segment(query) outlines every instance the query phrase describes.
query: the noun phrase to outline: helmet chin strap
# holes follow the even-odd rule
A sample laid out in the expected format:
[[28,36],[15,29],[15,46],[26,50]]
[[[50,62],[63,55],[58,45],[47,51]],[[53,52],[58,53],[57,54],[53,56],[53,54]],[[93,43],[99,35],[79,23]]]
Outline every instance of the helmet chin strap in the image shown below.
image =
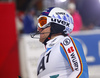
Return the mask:
[[48,37],[47,37],[43,43],[46,47],[47,42],[46,44],[46,42],[51,39],[51,34],[52,36],[51,32]]
[[45,40],[43,43],[46,47],[47,42],[46,44],[46,42],[51,39],[52,33],[53,35],[55,30],[53,29],[51,24],[50,23],[51,27],[50,31],[51,29],[51,31],[49,35]]
[[49,35],[45,40],[43,43],[46,47],[47,42],[46,44],[46,42],[51,39],[52,34],[55,34],[56,31],[53,27],[52,23],[50,24],[51,26],[51,30],[50,28],[51,31]]

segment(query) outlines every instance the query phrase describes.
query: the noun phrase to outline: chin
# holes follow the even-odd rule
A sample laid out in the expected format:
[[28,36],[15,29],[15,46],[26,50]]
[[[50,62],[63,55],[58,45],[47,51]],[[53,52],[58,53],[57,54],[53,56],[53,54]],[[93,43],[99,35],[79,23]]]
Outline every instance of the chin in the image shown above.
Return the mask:
[[45,41],[42,39],[38,40],[42,43]]

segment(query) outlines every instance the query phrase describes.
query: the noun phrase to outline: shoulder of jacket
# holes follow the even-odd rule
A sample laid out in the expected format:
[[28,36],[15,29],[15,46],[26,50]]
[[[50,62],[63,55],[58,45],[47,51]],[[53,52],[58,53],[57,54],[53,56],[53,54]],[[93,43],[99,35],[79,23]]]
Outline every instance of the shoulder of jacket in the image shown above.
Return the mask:
[[69,45],[71,41],[72,41],[70,36],[68,36],[64,37],[61,41],[60,39],[60,43],[62,43],[64,45]]

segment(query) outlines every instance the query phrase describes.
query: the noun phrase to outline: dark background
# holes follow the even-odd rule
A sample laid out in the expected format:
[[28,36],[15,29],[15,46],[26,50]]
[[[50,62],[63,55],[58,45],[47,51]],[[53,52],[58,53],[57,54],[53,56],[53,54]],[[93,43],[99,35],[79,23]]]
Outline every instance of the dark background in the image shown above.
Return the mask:
[[[69,0],[76,3],[76,5],[77,9],[82,17],[83,22],[84,26],[88,26],[92,24],[96,26],[100,26],[100,1],[98,0]],[[16,0],[16,4],[17,10],[22,11],[26,11],[28,8],[33,7],[37,10],[40,10],[41,11],[43,7],[42,8],[43,4],[42,6],[42,0]]]

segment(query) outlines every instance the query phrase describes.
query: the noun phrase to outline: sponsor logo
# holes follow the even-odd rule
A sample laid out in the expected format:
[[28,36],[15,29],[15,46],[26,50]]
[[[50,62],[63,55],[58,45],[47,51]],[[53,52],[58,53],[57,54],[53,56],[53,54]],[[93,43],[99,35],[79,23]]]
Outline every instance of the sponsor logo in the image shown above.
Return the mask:
[[51,18],[51,21],[62,25],[70,27],[69,26],[70,23],[66,22],[66,21],[54,18]]
[[63,12],[56,12],[57,15],[62,14],[60,15],[65,15],[65,13]]
[[79,71],[78,70],[78,63],[75,55],[74,52],[70,55],[71,57],[72,63],[74,64],[75,70]]
[[54,45],[55,44],[50,44],[48,45],[52,47]]
[[56,38],[51,42],[53,42],[58,38]]
[[67,53],[70,53],[74,52],[74,50],[72,46],[70,48],[69,47],[67,51],[69,52]]
[[75,70],[79,71],[78,70],[78,63],[75,55],[73,46],[69,47],[71,48],[67,48],[69,49],[67,50],[70,55],[71,59],[72,62],[75,68]]
[[70,39],[66,38],[63,42],[63,44],[67,46],[68,45],[70,44]]

